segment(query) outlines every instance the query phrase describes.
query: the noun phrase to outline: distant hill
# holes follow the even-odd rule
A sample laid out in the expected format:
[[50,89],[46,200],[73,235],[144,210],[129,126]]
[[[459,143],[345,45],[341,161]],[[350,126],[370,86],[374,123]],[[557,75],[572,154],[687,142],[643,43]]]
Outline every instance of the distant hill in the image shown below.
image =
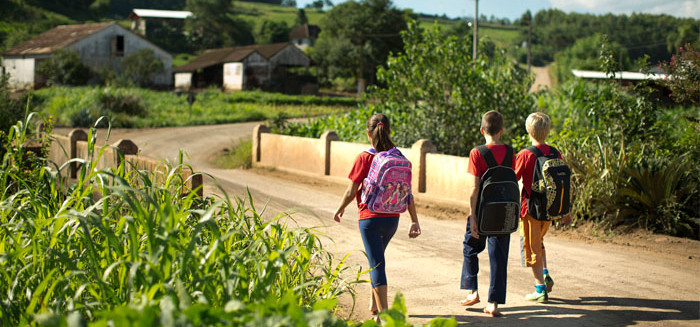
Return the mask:
[[[136,8],[175,10],[185,10],[185,0],[0,0],[0,10],[3,14],[3,18],[0,22],[0,53],[58,25],[110,20],[120,21],[123,25],[128,26],[127,16],[131,9]],[[298,12],[297,8],[257,2],[236,1],[234,7],[238,15],[249,22],[255,31],[266,20],[285,22],[289,28],[293,28]],[[494,24],[483,24],[480,29],[480,35],[489,37],[493,40],[504,45],[511,45],[518,36],[518,31],[510,26],[501,26]],[[420,25],[427,27],[437,23],[446,31],[451,29],[458,25],[461,21],[442,17],[419,14]],[[323,10],[306,8],[305,12],[310,24],[320,24],[325,14]],[[102,2],[102,7],[96,6]]]

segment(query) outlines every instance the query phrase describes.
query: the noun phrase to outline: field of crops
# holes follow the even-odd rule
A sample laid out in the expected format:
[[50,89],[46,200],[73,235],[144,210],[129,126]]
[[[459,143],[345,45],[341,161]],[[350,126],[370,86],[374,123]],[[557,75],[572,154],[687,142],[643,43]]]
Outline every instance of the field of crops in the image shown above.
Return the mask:
[[41,112],[51,115],[56,125],[88,127],[101,116],[109,116],[113,127],[152,127],[201,125],[263,120],[272,118],[282,114],[287,117],[305,117],[344,112],[356,107],[361,100],[353,98],[341,98],[277,94],[253,91],[248,92],[224,93],[217,90],[209,90],[197,94],[191,108],[187,101],[187,94],[180,95],[170,92],[162,92],[136,88],[96,87],[53,87],[37,90],[31,95],[33,103]]
[[[200,198],[188,188],[178,172],[182,165],[164,166],[161,172],[131,170],[122,162],[120,166],[104,170],[97,169],[95,164],[103,150],[95,147],[95,129],[89,131],[90,148],[95,150],[95,156],[79,161],[78,178],[73,181],[63,180],[61,173],[68,165],[58,167],[44,160],[45,151],[29,152],[22,145],[30,142],[46,145],[49,140],[32,135],[33,126],[22,122],[8,131],[6,142],[0,146],[0,190],[0,326],[32,325],[53,326],[210,326],[354,326],[358,324],[334,316],[338,295],[352,291],[353,284],[358,282],[359,271],[353,272],[324,248],[313,228],[304,228],[289,224],[288,214],[281,214],[271,219],[263,219],[263,210],[255,208],[253,198],[231,198],[225,195],[215,198]],[[406,326],[402,296],[398,296],[394,308],[381,315],[396,326]],[[455,321],[436,320],[440,325],[455,326]],[[370,321],[362,326],[377,325]]]

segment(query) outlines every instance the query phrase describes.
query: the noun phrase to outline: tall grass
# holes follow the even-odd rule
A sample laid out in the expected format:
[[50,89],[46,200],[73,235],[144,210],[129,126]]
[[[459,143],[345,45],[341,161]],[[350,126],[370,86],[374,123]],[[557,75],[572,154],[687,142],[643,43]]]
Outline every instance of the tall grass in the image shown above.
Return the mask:
[[[349,287],[357,278],[346,279],[344,260],[337,261],[324,248],[312,228],[300,228],[287,225],[284,214],[265,221],[254,207],[252,198],[234,199],[225,194],[218,199],[197,197],[180,176],[181,164],[167,168],[164,172],[134,171],[124,162],[114,169],[98,170],[95,164],[106,147],[97,148],[94,128],[89,133],[91,158],[76,161],[80,164],[78,179],[66,187],[60,173],[69,166],[51,166],[49,162],[33,166],[22,163],[25,152],[22,146],[28,138],[29,123],[20,123],[9,131],[10,145],[0,168],[0,292],[0,323],[5,326],[39,322],[46,323],[67,318],[88,321],[155,307],[159,308],[159,317],[175,310],[183,310],[192,323],[203,317],[200,312],[191,317],[186,311],[221,312],[221,317],[231,318],[223,313],[240,312],[239,316],[254,316],[265,303],[280,300],[287,305],[311,310],[315,307],[332,309],[339,294],[350,291]],[[118,312],[112,311],[121,307],[128,308]]]
[[34,105],[42,112],[53,116],[57,125],[87,127],[101,116],[109,117],[114,127],[154,127],[199,125],[255,121],[269,119],[282,112],[291,117],[307,117],[333,113],[342,113],[356,106],[361,100],[353,98],[335,98],[278,94],[252,91],[252,92],[223,93],[217,90],[210,90],[198,93],[192,106],[188,104],[186,95],[135,88],[91,87],[53,87],[38,90],[33,93]]

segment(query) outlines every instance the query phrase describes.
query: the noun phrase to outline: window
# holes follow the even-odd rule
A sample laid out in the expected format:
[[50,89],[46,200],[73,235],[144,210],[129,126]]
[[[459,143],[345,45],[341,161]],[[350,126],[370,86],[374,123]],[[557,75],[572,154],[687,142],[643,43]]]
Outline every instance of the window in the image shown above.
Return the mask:
[[113,40],[112,48],[113,50],[113,55],[119,57],[125,56],[124,55],[124,47],[125,49],[124,36],[122,35],[117,35]]

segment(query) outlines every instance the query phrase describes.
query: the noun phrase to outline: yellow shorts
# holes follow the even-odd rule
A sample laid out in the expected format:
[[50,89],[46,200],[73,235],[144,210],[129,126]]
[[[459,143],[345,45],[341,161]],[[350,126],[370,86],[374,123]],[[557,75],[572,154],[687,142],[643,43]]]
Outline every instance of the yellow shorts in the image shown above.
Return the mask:
[[551,225],[551,221],[543,221],[537,220],[528,215],[521,218],[521,236],[523,236],[523,245],[525,256],[525,262],[527,267],[531,267],[537,264],[541,264],[545,254],[545,250],[542,245],[543,241],[543,238]]

